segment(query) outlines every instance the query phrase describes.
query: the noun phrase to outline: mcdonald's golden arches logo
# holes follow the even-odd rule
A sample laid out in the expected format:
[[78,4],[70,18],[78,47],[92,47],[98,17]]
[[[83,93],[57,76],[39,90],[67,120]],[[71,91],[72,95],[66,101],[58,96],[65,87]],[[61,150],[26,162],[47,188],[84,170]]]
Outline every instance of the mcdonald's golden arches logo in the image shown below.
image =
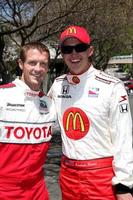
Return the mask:
[[73,107],[72,107],[68,109],[64,112],[63,119],[63,124],[66,135],[70,138],[76,140],[83,138],[88,132],[90,127],[90,122],[85,112],[79,108]]
[[77,32],[75,27],[71,27],[67,29],[67,34],[76,34],[76,32]]

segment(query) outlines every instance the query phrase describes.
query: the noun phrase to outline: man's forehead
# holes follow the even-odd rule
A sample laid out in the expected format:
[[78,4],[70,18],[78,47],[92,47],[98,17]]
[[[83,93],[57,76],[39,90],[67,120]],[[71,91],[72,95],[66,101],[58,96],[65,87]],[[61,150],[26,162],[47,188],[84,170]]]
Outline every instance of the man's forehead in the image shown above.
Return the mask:
[[49,53],[45,51],[41,51],[37,49],[30,49],[26,52],[26,56],[28,56],[35,57],[39,55],[42,56],[47,56],[48,54]]

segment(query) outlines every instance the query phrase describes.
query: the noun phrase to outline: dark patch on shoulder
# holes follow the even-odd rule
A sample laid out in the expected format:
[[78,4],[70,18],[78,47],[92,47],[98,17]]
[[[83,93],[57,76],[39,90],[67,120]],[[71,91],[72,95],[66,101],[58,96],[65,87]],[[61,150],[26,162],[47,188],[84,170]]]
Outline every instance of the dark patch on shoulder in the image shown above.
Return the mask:
[[62,81],[66,81],[67,79],[66,75],[65,77],[60,77],[56,78],[56,80],[57,82]]
[[104,83],[109,84],[111,83],[111,81],[100,77],[99,76],[95,76],[95,79]]
[[95,79],[102,82],[106,84],[116,83],[120,81],[118,78],[111,76],[103,72],[101,72],[97,75],[95,75]]

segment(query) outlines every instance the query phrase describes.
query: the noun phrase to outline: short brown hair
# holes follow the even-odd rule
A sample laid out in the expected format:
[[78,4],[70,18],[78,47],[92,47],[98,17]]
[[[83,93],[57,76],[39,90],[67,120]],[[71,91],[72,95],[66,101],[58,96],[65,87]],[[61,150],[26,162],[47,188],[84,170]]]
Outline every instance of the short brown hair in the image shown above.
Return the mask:
[[47,46],[42,43],[37,41],[35,41],[27,43],[21,47],[20,52],[20,58],[22,62],[25,62],[26,58],[26,54],[29,49],[36,49],[40,51],[42,53],[43,52],[47,52],[49,56],[49,63],[50,61],[50,52]]

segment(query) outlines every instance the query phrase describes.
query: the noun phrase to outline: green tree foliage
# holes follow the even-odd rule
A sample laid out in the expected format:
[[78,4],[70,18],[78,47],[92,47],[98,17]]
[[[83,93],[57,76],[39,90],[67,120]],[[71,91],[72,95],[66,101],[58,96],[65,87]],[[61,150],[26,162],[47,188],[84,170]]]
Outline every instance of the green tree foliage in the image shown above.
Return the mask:
[[[93,58],[95,66],[101,69],[106,69],[109,58],[114,55],[119,55],[123,53],[131,53],[132,50],[131,45],[131,41],[133,41],[132,35],[133,29],[132,25],[133,19],[132,13],[133,7],[133,1],[131,0],[70,0],[9,0],[2,0],[0,3],[0,74],[2,78],[3,82],[8,82],[14,73],[16,68],[12,66],[5,64],[5,61],[11,61],[17,58],[20,46],[31,40],[36,40],[44,42],[51,45],[52,47],[56,49],[55,61],[53,61],[50,70],[50,75],[54,70],[55,66],[54,65],[57,61],[59,53],[58,46],[58,40],[60,32],[68,25],[75,24],[83,26],[87,28],[90,33],[92,37],[92,43],[95,48],[95,53]],[[62,66],[62,71],[66,70],[64,65],[64,69]]]

